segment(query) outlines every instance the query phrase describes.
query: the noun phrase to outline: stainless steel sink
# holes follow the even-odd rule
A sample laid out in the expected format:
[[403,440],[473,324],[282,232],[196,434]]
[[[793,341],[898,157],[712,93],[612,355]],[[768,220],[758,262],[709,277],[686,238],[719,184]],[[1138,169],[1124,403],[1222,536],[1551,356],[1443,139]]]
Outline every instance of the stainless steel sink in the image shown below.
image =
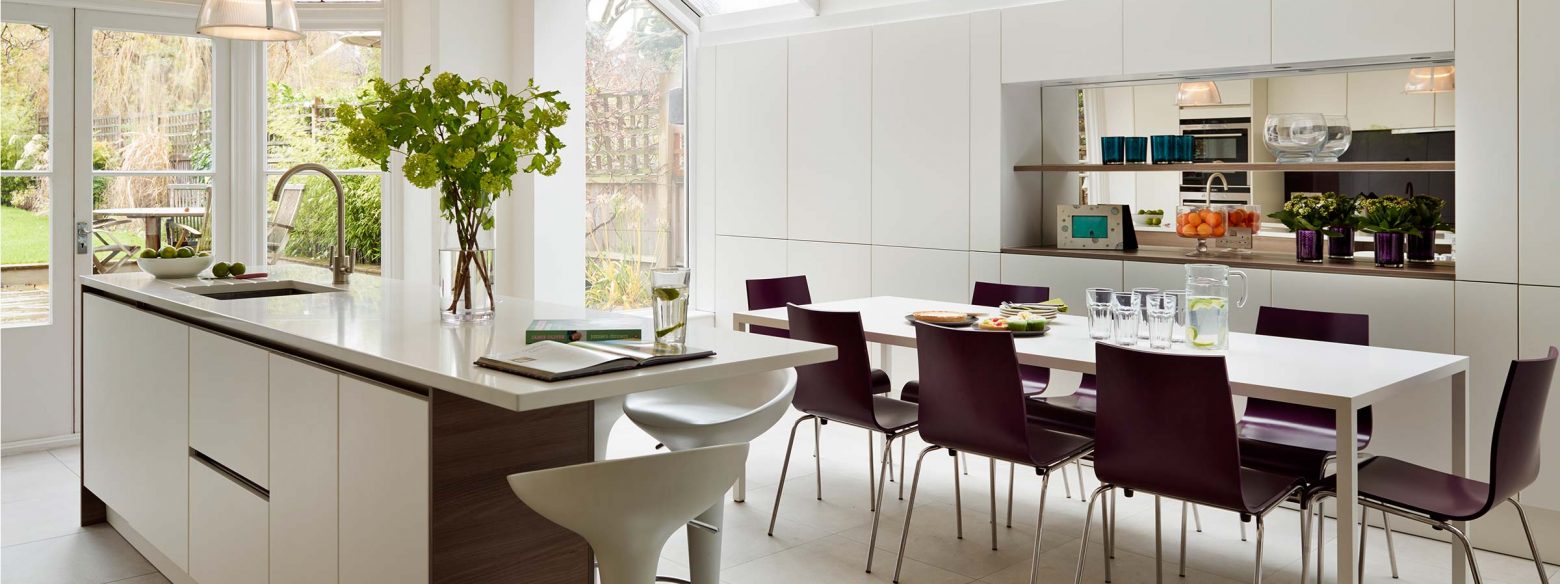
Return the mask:
[[237,283],[182,287],[180,290],[194,294],[220,300],[226,300],[304,295],[322,293],[341,292],[341,289],[293,280],[282,280],[278,281],[265,281],[249,283]]

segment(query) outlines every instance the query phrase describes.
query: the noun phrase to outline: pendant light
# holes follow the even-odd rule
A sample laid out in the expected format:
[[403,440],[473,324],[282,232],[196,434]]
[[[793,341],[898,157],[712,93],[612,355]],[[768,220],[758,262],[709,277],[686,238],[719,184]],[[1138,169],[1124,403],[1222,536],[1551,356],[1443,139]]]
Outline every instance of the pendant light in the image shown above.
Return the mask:
[[1193,82],[1184,82],[1179,84],[1176,102],[1178,106],[1197,106],[1222,105],[1222,98],[1220,92],[1215,82],[1211,81],[1195,81]]
[[201,34],[213,37],[243,40],[270,41],[289,41],[302,39],[294,0],[204,0],[197,20],[196,31]]
[[1407,94],[1419,94],[1451,92],[1455,90],[1455,66],[1446,65],[1442,66],[1415,68],[1410,70],[1403,91]]

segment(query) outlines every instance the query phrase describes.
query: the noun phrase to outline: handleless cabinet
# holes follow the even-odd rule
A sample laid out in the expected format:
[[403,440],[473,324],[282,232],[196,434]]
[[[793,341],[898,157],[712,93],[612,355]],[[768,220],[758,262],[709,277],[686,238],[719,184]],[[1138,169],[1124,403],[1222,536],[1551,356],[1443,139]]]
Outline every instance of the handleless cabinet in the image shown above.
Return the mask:
[[134,528],[146,541],[182,569],[188,570],[189,514],[188,468],[189,400],[189,327],[102,297],[83,296],[82,361],[83,407],[83,484]]
[[319,584],[335,583],[338,578],[338,373],[280,355],[270,354],[268,360],[270,395],[269,403],[270,509],[270,576],[274,583]]
[[189,353],[190,447],[264,488],[268,485],[269,458],[268,453],[268,351],[234,339],[194,328],[190,333]]
[[190,515],[190,544],[189,573],[191,578],[202,584],[266,584],[271,581],[268,574],[268,505],[264,494],[245,485],[236,478],[217,470],[204,461],[191,457],[189,461]]
[[[1453,0],[1273,0],[1271,4],[1272,18],[1272,63],[1290,63],[1380,57],[1417,56],[1454,51]],[[1235,34],[1243,34],[1247,31],[1230,31]]]
[[339,383],[339,542],[340,582],[386,584],[427,582],[429,571],[429,406],[426,399],[343,375]]
[[1063,0],[1003,9],[1001,17],[1001,81],[1005,84],[1120,75],[1123,71],[1122,0]]
[[[1265,65],[1271,62],[1270,24],[1271,8],[1270,3],[1247,0],[1125,0],[1122,14],[1123,68],[1126,75],[1245,66]],[[1227,99],[1224,103],[1241,103]]]

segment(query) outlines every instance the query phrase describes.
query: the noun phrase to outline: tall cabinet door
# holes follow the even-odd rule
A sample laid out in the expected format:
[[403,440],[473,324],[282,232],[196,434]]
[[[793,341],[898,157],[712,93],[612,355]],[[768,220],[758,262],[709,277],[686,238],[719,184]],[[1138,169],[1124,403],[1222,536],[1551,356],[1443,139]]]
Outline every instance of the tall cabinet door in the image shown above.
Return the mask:
[[83,484],[138,531],[153,546],[182,569],[188,570],[189,503],[188,478],[188,427],[189,329],[184,325],[98,296],[84,295],[83,300]]
[[273,583],[323,584],[338,582],[338,375],[334,372],[272,353],[269,357],[270,555],[270,576]]
[[339,530],[340,581],[347,584],[365,583],[384,584],[426,582],[429,575],[429,405],[425,399],[342,375],[339,384]]

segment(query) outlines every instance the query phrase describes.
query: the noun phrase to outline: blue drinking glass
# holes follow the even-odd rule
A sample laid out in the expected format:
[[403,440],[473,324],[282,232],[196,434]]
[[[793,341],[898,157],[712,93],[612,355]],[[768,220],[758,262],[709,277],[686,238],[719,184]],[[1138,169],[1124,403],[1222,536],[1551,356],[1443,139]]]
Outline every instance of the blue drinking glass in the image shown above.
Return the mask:
[[1189,163],[1194,161],[1194,136],[1188,135],[1176,136],[1175,158],[1177,162],[1182,162]]
[[1151,150],[1153,163],[1158,164],[1168,164],[1176,161],[1175,153],[1177,144],[1176,143],[1177,136],[1163,135],[1156,135],[1151,137]]
[[1123,164],[1124,142],[1124,138],[1119,136],[1106,136],[1101,138],[1101,160],[1103,164]]
[[1125,163],[1134,163],[1138,164],[1147,163],[1148,145],[1148,137],[1135,136],[1135,137],[1125,137],[1124,156]]

